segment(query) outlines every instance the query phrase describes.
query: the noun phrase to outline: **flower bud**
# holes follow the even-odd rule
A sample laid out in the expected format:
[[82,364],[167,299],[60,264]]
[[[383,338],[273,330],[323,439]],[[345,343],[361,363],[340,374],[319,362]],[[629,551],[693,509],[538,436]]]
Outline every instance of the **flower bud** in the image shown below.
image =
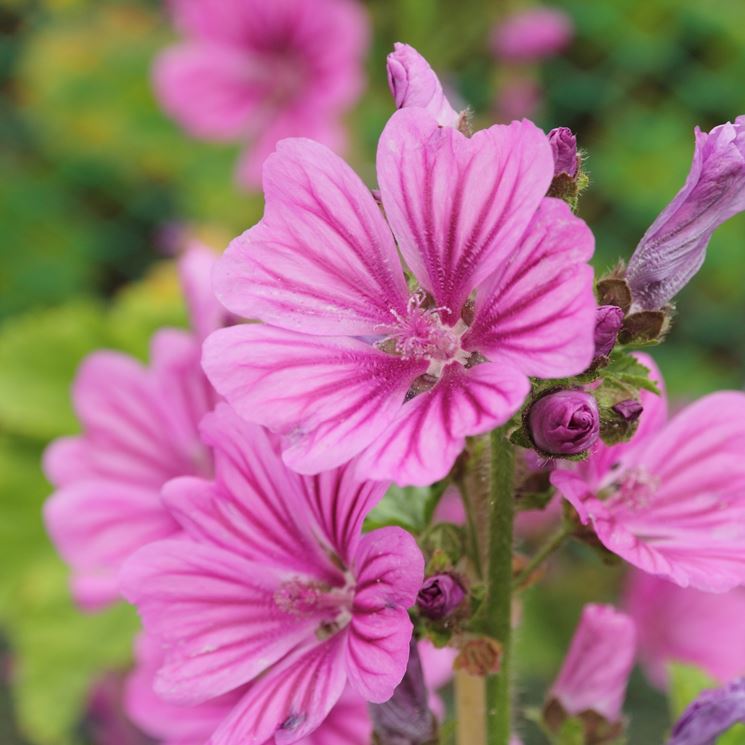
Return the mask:
[[528,413],[527,421],[529,433],[532,441],[539,450],[552,455],[576,455],[586,450],[596,442],[599,436],[599,413],[597,404],[593,396],[580,390],[572,389],[547,394],[533,403]]
[[737,723],[745,723],[745,677],[734,680],[722,688],[704,691],[685,711],[673,728],[668,745],[711,745],[718,741],[719,736],[726,732]]
[[426,686],[421,662],[416,641],[412,639],[410,646],[410,653],[407,667],[404,677],[389,700],[381,704],[370,704],[370,713],[374,728],[374,742],[380,745],[434,745],[437,741],[437,727],[436,720],[428,705],[429,694]]
[[394,51],[387,56],[387,70],[389,86],[396,108],[413,107],[423,108],[433,115],[441,126],[459,127],[461,116],[451,106],[444,93],[438,77],[424,58],[411,46],[397,42],[394,46]]
[[545,713],[548,720],[550,711],[553,716],[553,725],[559,724],[559,712],[582,719],[596,730],[600,729],[597,717],[610,724],[620,722],[622,705],[628,680],[634,662],[636,639],[636,631],[634,623],[630,617],[606,605],[588,604],[584,608],[562,668],[550,691]]
[[595,358],[606,357],[610,354],[615,344],[624,320],[624,314],[621,308],[611,305],[602,305],[597,308],[595,330],[594,334],[595,352]]
[[515,61],[533,61],[557,54],[568,45],[573,35],[573,25],[571,19],[563,12],[555,8],[537,7],[531,9],[517,12],[509,17],[494,29],[492,36],[492,47],[494,54],[504,60]]
[[554,177],[564,174],[574,179],[577,174],[579,163],[576,137],[568,127],[560,127],[552,130],[548,134],[548,139],[552,149],[555,169],[554,173]]
[[419,592],[417,599],[417,605],[422,615],[433,620],[440,620],[452,614],[461,604],[465,597],[465,591],[459,582],[452,576],[448,574],[438,574],[426,579]]
[[643,410],[643,407],[641,403],[635,399],[627,399],[616,404],[611,407],[612,411],[618,415],[626,423],[631,424],[637,421],[640,417]]
[[696,128],[694,156],[690,172],[684,186],[643,236],[628,264],[626,278],[631,290],[635,309],[658,310],[664,307],[690,280],[702,266],[709,241],[716,228],[731,217],[745,209],[745,116],[740,116],[735,122],[721,125],[705,133]]

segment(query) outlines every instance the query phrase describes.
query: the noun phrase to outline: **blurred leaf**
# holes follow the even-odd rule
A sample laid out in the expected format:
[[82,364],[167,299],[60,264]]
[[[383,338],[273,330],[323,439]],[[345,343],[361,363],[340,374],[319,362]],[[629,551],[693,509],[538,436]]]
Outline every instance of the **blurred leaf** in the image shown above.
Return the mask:
[[430,494],[429,488],[415,487],[400,487],[392,485],[378,504],[369,514],[365,522],[365,531],[393,525],[401,527],[416,535],[422,532],[427,527],[427,505]]
[[672,663],[668,666],[669,682],[669,701],[672,720],[676,720],[680,717],[687,706],[691,704],[702,691],[717,687],[717,683],[704,672],[693,666],[676,663]]

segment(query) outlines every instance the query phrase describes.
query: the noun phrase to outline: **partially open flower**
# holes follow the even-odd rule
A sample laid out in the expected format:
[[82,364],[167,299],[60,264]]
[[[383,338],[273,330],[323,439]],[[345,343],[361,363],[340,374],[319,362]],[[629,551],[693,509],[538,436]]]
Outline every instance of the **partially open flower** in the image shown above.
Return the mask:
[[452,576],[448,574],[437,574],[426,579],[419,592],[417,599],[417,605],[422,615],[433,620],[439,620],[452,614],[464,600],[465,592],[460,583]]
[[572,389],[550,393],[537,400],[530,409],[528,415],[528,426],[530,437],[537,448],[546,453],[554,455],[574,455],[582,453],[592,446],[598,440],[600,419],[597,404],[593,396],[580,390]]
[[600,305],[597,310],[594,342],[595,340],[595,358],[606,357],[609,355],[615,345],[619,332],[623,324],[624,314],[621,308],[613,305]]
[[745,723],[745,678],[740,678],[719,689],[704,691],[685,711],[674,727],[668,745],[712,745],[718,741],[719,735],[723,734],[737,723]]
[[564,127],[560,127],[552,130],[548,133],[548,137],[554,157],[555,167],[555,176],[563,174],[573,178],[577,175],[579,163],[576,138],[571,129]]

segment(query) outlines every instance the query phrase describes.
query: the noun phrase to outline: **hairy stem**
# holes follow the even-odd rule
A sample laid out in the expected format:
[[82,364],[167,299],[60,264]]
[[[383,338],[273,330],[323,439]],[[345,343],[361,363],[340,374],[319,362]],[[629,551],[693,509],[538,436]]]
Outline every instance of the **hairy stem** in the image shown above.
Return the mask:
[[499,672],[486,677],[486,728],[488,745],[509,745],[511,725],[510,664],[511,640],[513,519],[514,515],[514,447],[506,435],[506,427],[494,431],[491,436],[491,490],[489,504],[489,537],[487,587],[484,603],[484,629],[487,634],[499,641],[503,648]]

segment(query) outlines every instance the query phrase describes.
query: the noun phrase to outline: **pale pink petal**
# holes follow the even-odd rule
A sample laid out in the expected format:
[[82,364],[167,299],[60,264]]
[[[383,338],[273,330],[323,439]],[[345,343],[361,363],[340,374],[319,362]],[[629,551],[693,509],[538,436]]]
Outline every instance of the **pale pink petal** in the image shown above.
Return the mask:
[[509,254],[503,253],[492,277],[477,290],[475,321],[463,339],[464,347],[477,350],[491,359],[505,361],[531,376],[551,378],[578,374],[588,367],[593,358],[596,305],[593,289],[593,270],[587,263],[594,251],[594,238],[586,223],[573,215],[568,205],[561,200],[546,198],[519,243]]
[[243,49],[237,46],[207,41],[184,43],[166,50],[157,58],[153,73],[153,78],[156,95],[164,110],[194,137],[218,140],[232,140],[242,135],[249,125],[251,117],[260,101],[264,83],[258,86],[253,75],[249,74],[253,62]]
[[308,333],[371,335],[380,333],[380,326],[394,321],[391,309],[405,314],[407,290],[392,236],[378,207],[369,190],[345,162],[322,145],[305,139],[282,140],[264,166],[265,215],[260,223],[233,241],[218,265],[215,274],[215,290],[222,303],[236,314]]
[[369,532],[360,541],[354,562],[357,585],[347,649],[347,667],[351,686],[366,700],[380,704],[387,700],[403,677],[407,666],[412,627],[406,610],[414,604],[423,579],[424,563],[423,557],[412,536],[401,528],[391,527]]
[[342,653],[344,635],[336,635],[322,644],[314,640],[300,647],[249,688],[242,699],[209,740],[209,745],[237,745],[241,743],[260,743],[273,742],[277,745],[286,745],[297,742],[317,729],[340,697],[346,682]]
[[556,470],[551,472],[550,477],[550,482],[559,492],[575,509],[582,523],[586,525],[589,521],[590,517],[587,506],[587,502],[596,502],[595,496],[590,485],[579,474],[572,471],[562,470]]
[[46,477],[56,487],[66,486],[80,479],[95,477],[96,472],[88,457],[89,448],[84,437],[63,437],[55,440],[45,449],[43,456],[43,469]]
[[137,606],[147,633],[168,644],[165,663],[159,674],[155,692],[166,698],[182,704],[196,704],[244,685],[279,660],[304,639],[313,638],[320,619],[311,613],[299,615],[281,610],[274,599],[277,587],[294,576],[273,566],[250,561],[215,546],[184,540],[155,542],[143,548],[127,561],[121,575],[121,591],[128,600]]
[[382,434],[361,454],[358,465],[359,473],[368,478],[392,480],[401,485],[428,485],[444,477],[465,445],[465,437],[484,433],[505,422],[520,408],[531,386],[526,376],[508,366],[484,363],[467,370],[456,363],[446,367],[441,380],[429,391],[419,394],[401,408]]
[[351,459],[374,440],[389,424],[399,410],[412,381],[426,370],[427,362],[404,359],[387,354],[358,339],[338,337],[314,337],[257,324],[249,324],[220,330],[212,334],[205,343],[203,362],[207,374],[215,387],[243,417],[260,423],[286,436],[284,460],[292,469],[305,473],[315,473],[330,469]]
[[61,556],[72,568],[76,599],[86,608],[93,609],[118,598],[117,574],[124,560],[142,546],[174,534],[179,528],[161,505],[157,491],[111,480],[98,479],[79,482],[57,490],[44,506],[44,519],[47,530]]
[[458,650],[453,647],[435,647],[428,639],[422,639],[418,644],[419,651],[426,685],[430,690],[435,691],[445,686],[453,678],[453,663],[458,654]]
[[192,326],[198,339],[203,340],[213,331],[225,325],[227,313],[216,297],[212,289],[212,273],[218,257],[212,250],[193,241],[178,261],[179,274]]
[[497,125],[477,132],[470,139],[451,127],[439,127],[435,119],[423,109],[413,108],[398,111],[390,119],[380,139],[377,160],[378,177],[384,207],[406,262],[424,287],[434,296],[437,305],[448,307],[456,317],[471,291],[511,256],[546,192],[553,177],[553,156],[546,136],[529,121],[516,122],[508,126]]
[[167,6],[175,24],[184,34],[207,40],[238,43],[249,26],[251,5],[243,0],[167,0]]
[[368,711],[367,703],[349,687],[343,693],[341,697],[319,728],[298,743],[305,745],[369,745],[372,737],[372,725]]

